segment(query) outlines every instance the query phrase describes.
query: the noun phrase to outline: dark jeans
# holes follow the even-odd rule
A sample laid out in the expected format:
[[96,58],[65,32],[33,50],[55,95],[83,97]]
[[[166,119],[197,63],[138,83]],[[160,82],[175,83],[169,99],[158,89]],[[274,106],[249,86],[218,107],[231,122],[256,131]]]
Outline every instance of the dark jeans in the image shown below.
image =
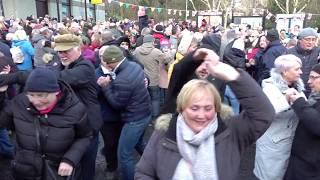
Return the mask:
[[0,154],[6,157],[8,157],[13,158],[14,154],[14,146],[13,146],[9,137],[8,132],[6,129],[0,129]]
[[93,138],[92,137],[91,142],[87,150],[84,154],[82,158],[80,164],[81,162],[82,177],[84,178],[81,180],[93,180],[95,176],[95,163],[97,154],[98,146],[98,134],[95,134]]
[[157,117],[160,113],[160,90],[159,86],[149,86],[148,89],[151,99],[152,103],[152,120]]
[[118,166],[118,162],[117,153],[118,144],[121,132],[123,126],[123,122],[119,121],[114,121],[116,122],[105,122],[102,127],[100,131],[103,138],[104,143],[104,147],[103,149],[107,165],[106,170],[111,172],[117,170]]
[[151,115],[149,115],[137,121],[131,122],[126,122],[123,127],[121,133],[119,141],[118,152],[118,158],[121,172],[122,180],[133,180],[134,178],[134,162],[135,164],[134,155],[134,149],[136,149],[140,154],[142,153],[144,149],[146,144],[144,143],[143,142],[143,134],[151,119]]
[[166,96],[167,96],[167,89],[165,88],[160,88],[160,110],[164,104]]

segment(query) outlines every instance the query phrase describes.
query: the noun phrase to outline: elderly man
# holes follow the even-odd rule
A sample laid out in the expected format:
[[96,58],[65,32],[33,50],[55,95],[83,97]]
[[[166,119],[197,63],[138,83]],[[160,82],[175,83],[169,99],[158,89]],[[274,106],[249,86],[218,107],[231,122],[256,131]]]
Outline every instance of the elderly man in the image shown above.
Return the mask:
[[296,130],[295,136],[293,141],[290,159],[286,174],[284,180],[303,180],[301,179],[315,180],[319,179],[320,175],[319,159],[320,143],[320,123],[319,119],[320,113],[320,64],[316,64],[318,65],[313,66],[309,75],[308,85],[311,89],[311,94],[306,101],[299,93],[295,92],[289,95],[289,100],[292,104],[292,108],[296,113],[299,119],[299,123]]
[[[55,44],[54,50],[57,51],[60,58],[61,63],[53,67],[58,78],[68,83],[72,88],[80,100],[86,107],[88,114],[88,118],[90,127],[94,129],[94,138],[92,138],[91,143],[87,151],[82,158],[81,163],[83,170],[83,180],[91,180],[95,173],[95,161],[97,152],[98,144],[98,132],[102,124],[102,119],[100,111],[100,107],[97,98],[96,84],[95,75],[95,71],[94,67],[92,63],[88,61],[83,59],[81,55],[81,38],[75,35],[71,34],[58,35],[54,40]],[[17,83],[24,84],[30,72],[20,72],[22,71],[5,75],[0,75],[0,86]]]
[[[314,29],[310,28],[304,28],[299,32],[298,37],[298,44],[294,47],[288,50],[288,53],[293,54],[300,58],[302,62],[302,70],[303,74],[301,75],[302,81],[303,79],[304,84],[307,84],[308,79],[311,69],[314,65],[318,63],[319,58],[320,48],[316,46],[318,35],[316,31]],[[307,85],[305,93],[307,97],[311,92],[310,87],[309,88]]]
[[144,81],[145,77],[143,70],[138,64],[129,61],[124,56],[122,50],[118,47],[113,45],[107,47],[102,56],[102,61],[104,61],[106,68],[113,72],[115,75],[102,76],[98,78],[97,82],[104,94],[105,99],[110,105],[114,109],[121,113],[121,120],[124,124],[120,135],[118,149],[118,157],[122,178],[120,179],[129,180],[134,180],[134,162],[135,164],[133,153],[135,147],[139,153],[142,154],[144,147],[142,140],[144,131],[151,119],[151,101]]

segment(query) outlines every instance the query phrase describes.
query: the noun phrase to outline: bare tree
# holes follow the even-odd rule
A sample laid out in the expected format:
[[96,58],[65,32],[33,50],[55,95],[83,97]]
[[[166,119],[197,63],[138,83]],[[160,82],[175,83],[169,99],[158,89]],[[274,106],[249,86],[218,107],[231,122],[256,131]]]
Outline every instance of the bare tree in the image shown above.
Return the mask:
[[296,13],[300,13],[307,7],[310,2],[310,0],[274,0],[277,6],[283,12],[281,13],[287,14]]

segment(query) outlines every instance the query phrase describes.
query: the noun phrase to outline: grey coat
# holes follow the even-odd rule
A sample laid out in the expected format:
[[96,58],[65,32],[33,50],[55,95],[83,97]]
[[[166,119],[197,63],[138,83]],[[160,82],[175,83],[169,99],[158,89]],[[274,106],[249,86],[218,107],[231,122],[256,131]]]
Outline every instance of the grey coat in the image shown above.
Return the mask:
[[[235,180],[237,177],[240,164],[241,155],[245,149],[257,140],[266,130],[269,126],[274,116],[274,110],[267,98],[255,82],[244,71],[240,70],[240,77],[236,80],[229,83],[230,87],[233,89],[243,108],[243,110],[239,115],[228,117],[221,114],[218,120],[218,129],[215,135],[215,148],[218,172],[219,180]],[[172,118],[168,115],[159,118],[156,128],[141,158],[136,167],[135,179],[141,179],[145,180],[152,179],[161,179],[165,180],[172,179],[177,165],[181,158],[177,145],[176,138],[176,114]],[[227,121],[228,126],[221,120],[223,119]]]
[[[259,138],[256,144],[256,152],[254,174],[261,180],[282,180],[285,173],[290,155],[292,144],[298,122],[298,118],[287,101],[285,95],[283,94],[285,90],[289,89],[288,85],[283,80],[280,74],[276,73],[271,69],[271,77],[267,79],[263,80],[262,85],[263,90],[269,99],[273,106],[276,112],[275,118],[271,125],[262,137]],[[296,89],[300,92],[304,91],[302,79],[299,79],[296,84]]]

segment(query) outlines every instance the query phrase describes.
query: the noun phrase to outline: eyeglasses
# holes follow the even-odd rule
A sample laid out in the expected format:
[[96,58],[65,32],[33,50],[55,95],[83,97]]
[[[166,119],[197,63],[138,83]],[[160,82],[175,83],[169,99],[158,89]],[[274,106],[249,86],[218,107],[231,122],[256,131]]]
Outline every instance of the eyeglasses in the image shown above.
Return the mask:
[[310,80],[315,80],[319,78],[320,78],[320,76],[311,76],[310,74],[309,79]]
[[316,42],[317,40],[317,38],[303,38],[304,41],[311,42]]

